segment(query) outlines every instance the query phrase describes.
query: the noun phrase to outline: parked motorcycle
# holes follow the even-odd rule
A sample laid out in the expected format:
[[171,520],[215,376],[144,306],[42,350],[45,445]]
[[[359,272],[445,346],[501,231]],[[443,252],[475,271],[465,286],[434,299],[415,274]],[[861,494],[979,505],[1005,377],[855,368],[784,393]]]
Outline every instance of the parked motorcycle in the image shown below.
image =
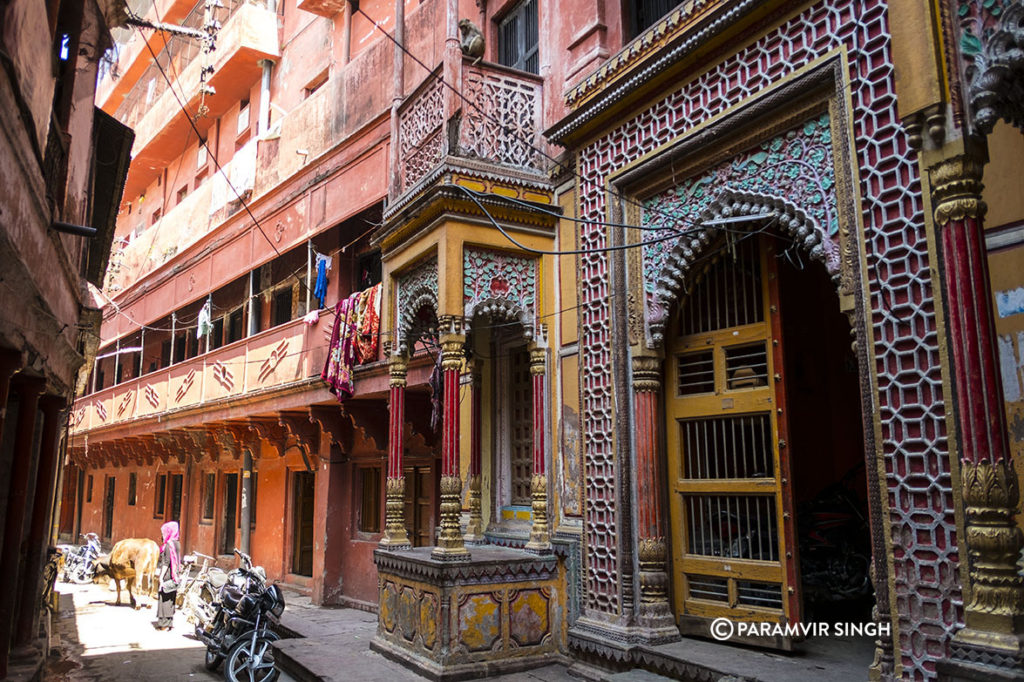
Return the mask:
[[[182,557],[185,568],[177,595],[176,603],[190,624],[205,628],[214,618],[219,600],[219,591],[228,580],[228,574],[221,569],[209,564],[213,557],[197,552]],[[203,557],[202,568],[195,570],[198,557]]]
[[275,585],[268,585],[262,568],[254,565],[248,555],[236,549],[235,554],[240,558],[240,567],[227,574],[226,580],[217,593],[215,612],[209,623],[196,625],[196,637],[207,646],[205,666],[214,671],[225,660],[225,678],[231,682],[243,680],[247,682],[274,682],[280,673],[274,668],[271,643],[279,637],[270,627],[283,613],[285,605],[280,589]]
[[854,495],[844,484],[845,480],[829,486],[814,499],[802,504],[798,512],[798,521],[801,571],[807,600],[811,602],[833,602],[860,599],[871,595],[869,533],[866,519]]
[[96,534],[91,532],[81,536],[86,540],[85,544],[79,546],[69,545],[60,545],[59,549],[64,556],[62,576],[62,582],[73,582],[79,584],[86,584],[92,581],[95,575],[97,559],[100,554],[100,540]]

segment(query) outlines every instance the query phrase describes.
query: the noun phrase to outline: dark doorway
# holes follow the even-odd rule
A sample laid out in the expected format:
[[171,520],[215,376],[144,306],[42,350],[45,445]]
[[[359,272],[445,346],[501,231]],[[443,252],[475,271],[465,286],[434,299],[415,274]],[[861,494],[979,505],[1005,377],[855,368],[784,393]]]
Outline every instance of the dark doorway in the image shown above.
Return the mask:
[[433,502],[434,480],[430,466],[415,466],[404,468],[405,482],[405,494],[404,503],[406,527],[407,533],[411,543],[414,547],[433,545],[433,533],[434,519],[433,512],[434,506]]
[[225,484],[224,506],[225,504],[221,541],[222,539],[221,554],[232,554],[235,548],[237,520],[236,513],[237,509],[238,473],[229,473],[224,476]]
[[293,477],[293,542],[292,573],[304,576],[312,576],[313,568],[314,505],[315,481],[315,474],[308,472],[294,472]]
[[105,481],[103,512],[103,540],[110,541],[112,537],[112,531],[115,491],[115,477],[111,476],[106,476]]
[[840,309],[837,292],[825,269],[817,264],[778,258],[787,407],[789,412],[789,431],[801,581],[805,622],[868,622],[874,598],[869,576],[871,550],[868,521],[863,425],[857,359],[851,347],[850,324]]

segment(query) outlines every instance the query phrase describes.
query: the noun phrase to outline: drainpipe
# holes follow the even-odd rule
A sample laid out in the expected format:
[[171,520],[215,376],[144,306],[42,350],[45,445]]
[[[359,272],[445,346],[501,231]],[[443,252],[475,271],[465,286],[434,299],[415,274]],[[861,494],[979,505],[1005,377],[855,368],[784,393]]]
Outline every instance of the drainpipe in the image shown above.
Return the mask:
[[399,136],[399,109],[403,99],[404,89],[404,53],[402,49],[404,42],[404,0],[395,0],[395,22],[394,35],[393,96],[390,123],[390,140],[389,159],[391,172],[389,192],[390,200],[397,199],[401,186],[399,149],[400,145]]
[[251,555],[250,541],[251,537],[251,520],[252,480],[253,462],[252,455],[249,449],[244,449],[243,454],[243,465],[240,522],[241,527],[240,542],[240,550]]

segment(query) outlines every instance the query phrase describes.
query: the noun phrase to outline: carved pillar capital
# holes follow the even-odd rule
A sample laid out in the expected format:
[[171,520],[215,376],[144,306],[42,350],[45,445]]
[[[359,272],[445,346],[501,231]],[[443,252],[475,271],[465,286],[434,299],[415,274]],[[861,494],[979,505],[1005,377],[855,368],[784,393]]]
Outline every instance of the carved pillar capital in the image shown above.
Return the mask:
[[530,370],[532,376],[544,375],[546,371],[547,353],[547,349],[543,347],[534,347],[529,350],[530,356]]
[[662,384],[662,375],[661,370],[662,362],[661,357],[645,355],[633,355],[632,360],[633,389],[639,392],[659,392]]
[[408,367],[408,358],[404,355],[393,355],[389,360],[389,373],[390,375],[389,386],[394,387],[405,387]]
[[441,353],[442,359],[441,363],[443,371],[460,371],[462,367],[464,359],[464,353],[465,337],[460,335],[443,335],[441,338]]
[[944,227],[952,220],[963,220],[969,218],[982,219],[987,208],[981,197],[983,187],[982,178],[984,165],[987,160],[985,154],[980,150],[968,150],[960,154],[941,160],[929,168],[929,174],[932,190],[932,199],[936,224],[940,227]]

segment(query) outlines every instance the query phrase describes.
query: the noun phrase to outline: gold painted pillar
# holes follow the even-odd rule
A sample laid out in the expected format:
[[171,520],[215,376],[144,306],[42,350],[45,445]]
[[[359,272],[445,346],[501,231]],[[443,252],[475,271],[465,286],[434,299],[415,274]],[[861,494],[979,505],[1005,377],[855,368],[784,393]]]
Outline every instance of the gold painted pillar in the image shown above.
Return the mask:
[[481,384],[482,360],[475,358],[468,363],[471,380],[471,394],[470,399],[471,421],[469,479],[469,519],[464,539],[465,543],[478,544],[485,542],[483,533],[481,475],[482,463],[482,388]]
[[[986,207],[981,198],[983,166],[988,159],[984,147],[969,143],[929,167],[936,227],[940,237],[950,353],[952,357],[966,531],[966,550],[960,553],[969,560],[970,599],[965,608],[965,627],[955,635],[950,649],[953,667],[996,666],[1021,672],[1024,668],[1024,577],[1020,576],[1018,561],[1022,547],[1022,535],[1013,518],[1019,501],[1019,490],[1008,445],[1000,377],[983,224]],[[952,679],[967,679],[970,675],[954,670],[949,672]]]
[[547,484],[545,450],[545,437],[546,425],[544,407],[546,366],[547,352],[546,348],[536,346],[530,349],[530,370],[533,386],[533,475],[531,485],[532,507],[533,516],[530,537],[525,549],[538,553],[548,553],[552,551],[551,546],[547,510]]
[[388,466],[386,485],[386,522],[385,533],[380,542],[380,546],[395,549],[407,548],[411,546],[406,529],[404,515],[404,494],[405,484],[403,463],[404,447],[404,414],[406,381],[408,358],[404,355],[395,354],[391,356],[389,363],[390,376],[389,385],[389,435]]
[[440,512],[441,516],[439,536],[431,557],[440,560],[465,560],[469,558],[460,527],[462,488],[459,463],[460,453],[460,376],[463,363],[465,338],[461,317],[447,315],[439,317],[440,340],[442,351],[443,408],[442,431],[442,462]]

